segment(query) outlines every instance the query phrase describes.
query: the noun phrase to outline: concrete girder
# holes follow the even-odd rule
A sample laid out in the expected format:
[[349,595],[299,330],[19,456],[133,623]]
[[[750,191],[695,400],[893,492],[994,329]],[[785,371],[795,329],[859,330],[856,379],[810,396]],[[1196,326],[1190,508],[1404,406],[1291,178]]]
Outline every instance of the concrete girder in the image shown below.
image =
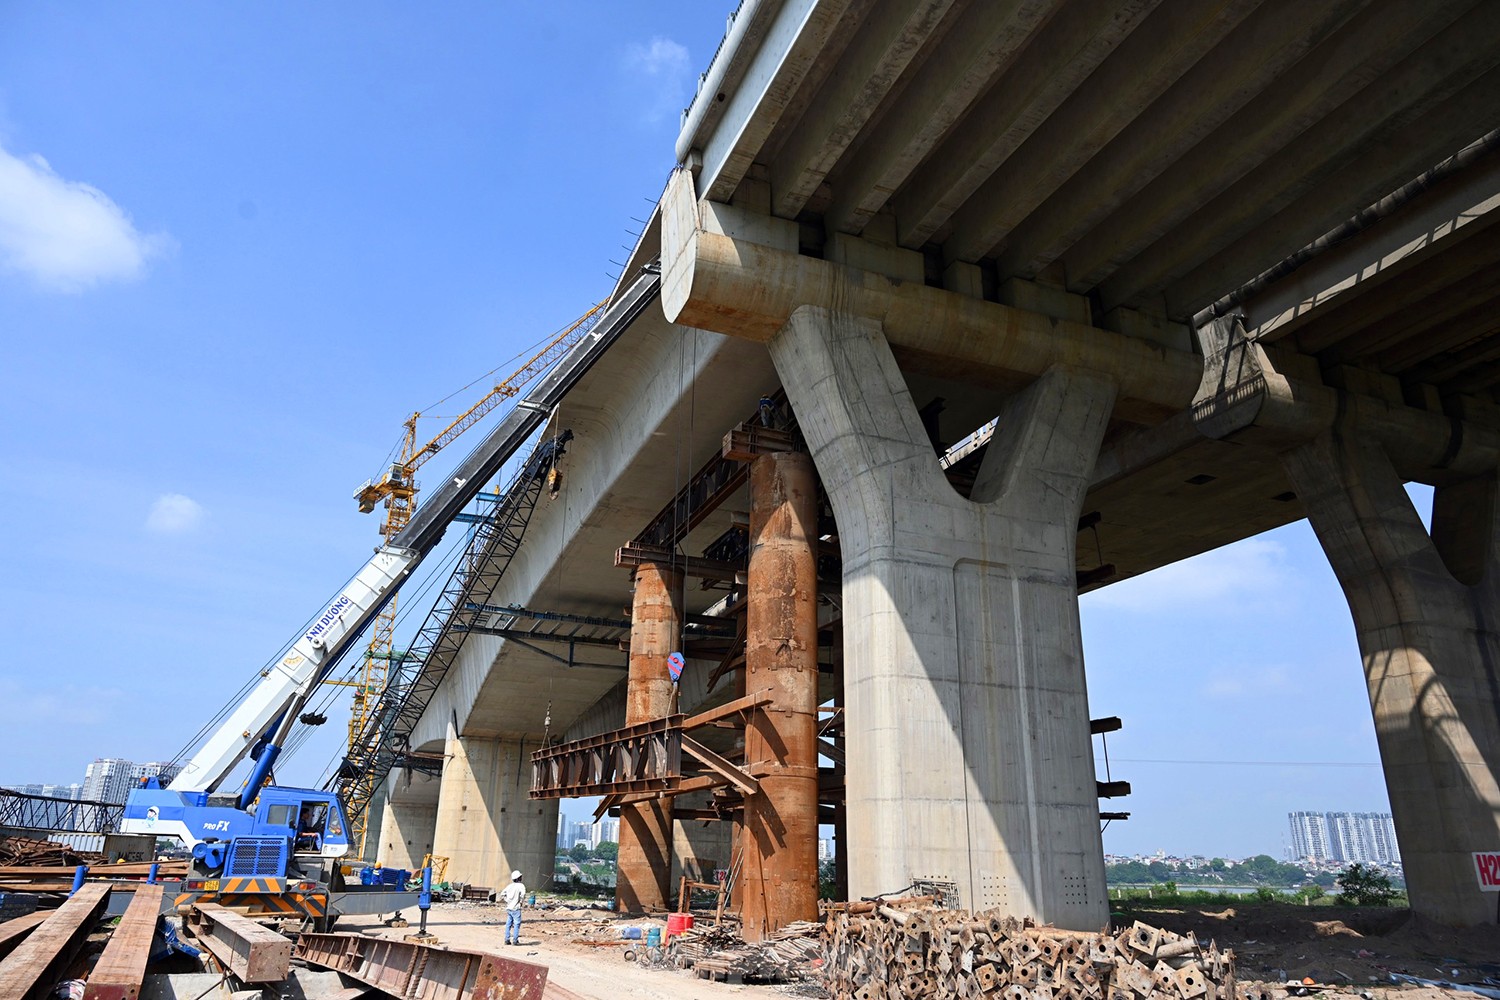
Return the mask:
[[726,105],[701,154],[701,175],[705,191],[712,191],[715,199],[728,202],[821,52],[849,4],[850,0],[784,0],[772,17],[762,41],[736,89],[727,99]]
[[[1137,255],[1099,286],[1104,308],[1141,301],[1170,288],[1169,315],[1190,315],[1242,281],[1275,263],[1452,153],[1482,132],[1474,123],[1490,121],[1492,108],[1465,89],[1494,65],[1494,41],[1500,9],[1484,6],[1452,22],[1414,51],[1401,45],[1402,58],[1323,116],[1261,161],[1248,163],[1240,179],[1213,197],[1192,200],[1193,212],[1176,228]],[[1243,137],[1231,131],[1226,140],[1237,154],[1244,148]],[[1322,45],[1303,62],[1320,61]],[[1266,94],[1253,108],[1269,103],[1274,95]],[[1342,41],[1343,31],[1328,41]]]
[[[648,521],[661,507],[661,491],[690,476],[694,459],[717,449],[723,428],[752,411],[759,394],[775,386],[776,375],[762,347],[703,331],[672,327],[653,306],[562,404],[558,420],[576,433],[562,466],[563,488],[557,500],[538,504],[524,541],[489,603],[618,617],[628,598],[626,578],[612,566],[612,555],[625,534]],[[443,746],[450,721],[456,716],[461,734],[540,739],[550,701],[553,733],[563,730],[622,679],[617,669],[565,668],[528,649],[492,636],[473,636],[413,733],[413,743]],[[652,447],[667,435],[681,444],[667,450]],[[693,392],[693,385],[714,384],[713,393]]]
[[881,114],[882,134],[861,146],[857,160],[838,167],[832,202],[823,217],[829,230],[858,234],[917,168],[943,136],[962,118],[975,98],[1005,69],[1034,32],[1060,9],[1066,0],[977,0],[964,9],[927,61],[944,71],[918,74]]
[[1176,162],[1074,245],[1062,258],[1072,288],[1082,291],[1099,284],[1185,221],[1198,208],[1259,166],[1290,142],[1382,76],[1400,59],[1452,21],[1473,0],[1437,0],[1420,4],[1374,4],[1364,9],[1241,111],[1218,128],[1193,151]]
[[[1500,103],[1500,68],[1492,69],[1475,79],[1469,72],[1496,65],[1493,52],[1488,59],[1469,62],[1457,76],[1392,118],[1365,141],[1355,144],[1327,174],[1284,190],[1270,200],[1253,228],[1238,232],[1223,246],[1205,247],[1203,262],[1162,289],[1170,315],[1188,316],[1211,303],[1246,274],[1258,274],[1477,139],[1495,125],[1494,110]],[[1500,36],[1500,7],[1496,7],[1488,29]]]
[[[1372,301],[1348,308],[1328,322],[1319,321],[1297,337],[1297,345],[1304,353],[1317,354],[1324,365],[1346,363],[1383,354],[1414,338],[1421,340],[1431,331],[1445,327],[1483,303],[1493,308],[1500,275],[1500,243],[1492,232],[1471,242],[1464,252],[1455,247],[1446,248],[1443,258],[1404,271],[1406,279],[1398,289],[1389,289],[1389,294],[1370,296]],[[1401,373],[1381,365],[1380,370],[1397,374]],[[1474,330],[1473,324],[1460,324],[1460,328]],[[1312,347],[1314,339],[1323,346]]]
[[776,153],[770,168],[773,213],[780,217],[794,218],[890,92],[893,85],[948,12],[955,0],[899,0],[876,7],[859,27],[842,58],[799,119],[796,129]]
[[1496,924],[1495,898],[1475,884],[1471,852],[1500,843],[1500,571],[1497,472],[1436,490],[1430,536],[1379,442],[1364,433],[1359,421],[1346,414],[1331,431],[1287,453],[1286,466],[1306,504],[1310,520],[1345,593],[1355,622],[1412,910],[1445,925]]
[[1136,118],[1099,155],[1091,159],[1009,234],[995,264],[999,275],[1033,276],[1058,259],[1112,212],[1241,109],[1363,6],[1369,0],[1310,0],[1289,8],[1263,3]]
[[891,201],[901,246],[920,248],[945,224],[982,183],[1057,109],[1161,0],[1082,0],[1061,10],[1033,36],[988,93],[1008,99],[987,101],[974,108],[945,138]]
[[1477,223],[1487,226],[1500,217],[1500,155],[1492,154],[1456,175],[1448,178],[1354,237],[1338,243],[1241,304],[1253,338],[1274,343],[1311,324],[1319,324],[1332,307],[1335,312],[1346,298],[1358,298],[1373,286],[1388,282],[1392,273],[1411,260],[1443,253],[1451,242],[1461,242],[1470,236],[1464,231]]
[[768,344],[837,516],[844,571],[846,770],[851,895],[888,892],[919,879],[951,884],[961,908],[1002,910],[1072,929],[1097,928],[1108,917],[1074,578],[1076,519],[1115,395],[1108,378],[1055,367],[1008,401],[969,501],[948,487],[898,366],[874,322],[845,313],[803,306]]
[[876,274],[702,230],[690,173],[677,171],[665,197],[663,232],[663,309],[672,320],[756,340],[770,340],[800,305],[834,303],[842,311],[879,322],[904,365],[977,383],[1016,388],[1059,364],[1106,373],[1118,380],[1122,414],[1152,424],[1186,405],[1201,377],[1202,365],[1196,356],[1111,332]]
[[1219,44],[1263,0],[1164,0],[1044,122],[966,200],[943,247],[946,260],[975,262],[992,254],[1019,224],[1164,93],[1210,50]]

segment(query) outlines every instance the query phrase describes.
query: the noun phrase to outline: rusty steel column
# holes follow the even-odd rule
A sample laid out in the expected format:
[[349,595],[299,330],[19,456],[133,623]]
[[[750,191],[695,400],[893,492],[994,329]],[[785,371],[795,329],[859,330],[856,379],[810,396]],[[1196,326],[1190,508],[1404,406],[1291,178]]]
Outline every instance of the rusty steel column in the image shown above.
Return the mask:
[[747,693],[768,692],[772,701],[752,714],[746,729],[745,767],[760,779],[760,791],[745,802],[740,840],[744,852],[741,901],[742,935],[753,942],[793,921],[817,919],[817,827],[818,823],[817,722],[817,536],[816,477],[812,459],[804,453],[771,453],[756,458],[751,467],[751,547],[747,590],[748,610],[745,685]]
[[[651,721],[672,714],[673,686],[666,661],[681,637],[682,574],[663,566],[646,562],[635,569],[627,689],[626,726]],[[672,798],[621,806],[617,875],[617,910],[626,914],[668,909],[672,854]]]

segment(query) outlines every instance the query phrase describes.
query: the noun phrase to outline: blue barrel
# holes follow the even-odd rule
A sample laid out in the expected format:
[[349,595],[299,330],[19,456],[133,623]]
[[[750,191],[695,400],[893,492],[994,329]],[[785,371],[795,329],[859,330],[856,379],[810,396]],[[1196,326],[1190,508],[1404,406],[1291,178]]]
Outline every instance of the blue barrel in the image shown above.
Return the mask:
[[657,927],[650,927],[647,933],[646,940],[647,947],[655,948],[660,947],[661,941],[661,928]]
[[640,940],[642,936],[641,927],[622,927],[620,931],[621,938],[627,940]]

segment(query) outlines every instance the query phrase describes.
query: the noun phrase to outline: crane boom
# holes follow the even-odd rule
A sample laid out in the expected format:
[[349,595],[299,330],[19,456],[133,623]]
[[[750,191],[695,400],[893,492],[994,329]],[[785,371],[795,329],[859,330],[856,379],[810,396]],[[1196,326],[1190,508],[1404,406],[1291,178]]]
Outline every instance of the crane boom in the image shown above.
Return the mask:
[[173,792],[212,792],[253,747],[264,744],[255,769],[241,796],[242,807],[258,792],[309,693],[330,671],[443,535],[448,525],[541,426],[566,394],[659,293],[660,279],[654,268],[646,271],[608,306],[587,336],[579,340],[458,466],[432,496],[330,602],[275,666],[263,672],[262,678],[169,785]]

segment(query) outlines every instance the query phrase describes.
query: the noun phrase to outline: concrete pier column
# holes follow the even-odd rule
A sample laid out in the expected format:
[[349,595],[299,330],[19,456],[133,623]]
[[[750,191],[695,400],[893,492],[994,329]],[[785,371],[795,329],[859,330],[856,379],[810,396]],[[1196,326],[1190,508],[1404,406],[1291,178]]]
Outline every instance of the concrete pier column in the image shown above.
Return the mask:
[[509,882],[511,869],[521,870],[528,885],[550,886],[554,867],[558,803],[554,800],[530,800],[530,754],[536,745],[517,740],[458,736],[450,724],[445,747],[446,758],[438,792],[432,854],[449,857],[448,879],[500,889]]
[[750,714],[745,733],[745,767],[759,779],[759,793],[746,798],[740,821],[744,858],[740,881],[741,932],[747,940],[757,940],[793,921],[817,919],[818,764],[817,759],[817,521],[816,476],[811,457],[801,453],[779,453],[760,456],[750,466],[750,550],[747,589],[747,627],[745,689],[750,694],[766,693],[773,700]]
[[[635,570],[625,724],[629,726],[663,717],[672,713],[673,686],[666,661],[681,639],[682,574],[655,564],[644,564]],[[617,911],[633,913],[667,909],[670,892],[673,836],[672,798],[621,806],[619,851],[617,866]]]
[[1108,377],[1056,366],[1005,402],[970,501],[947,484],[907,386],[878,324],[804,305],[768,344],[836,514],[843,566],[847,780],[850,897],[897,891],[919,879],[947,885],[965,909],[995,908],[1073,929],[1096,929],[1109,919],[1078,614],[1074,551],[1079,510],[1117,390]]
[[1479,890],[1472,852],[1500,850],[1500,561],[1496,473],[1436,489],[1430,536],[1379,441],[1345,422],[1285,455],[1285,466],[1347,598],[1355,623],[1411,906],[1416,913],[1452,925],[1494,924],[1500,897]]
[[437,810],[435,790],[438,780],[422,776],[412,779],[399,771],[381,789],[378,795],[380,814],[378,821],[370,823],[365,860],[399,868],[414,869],[420,866],[427,855],[433,852]]

